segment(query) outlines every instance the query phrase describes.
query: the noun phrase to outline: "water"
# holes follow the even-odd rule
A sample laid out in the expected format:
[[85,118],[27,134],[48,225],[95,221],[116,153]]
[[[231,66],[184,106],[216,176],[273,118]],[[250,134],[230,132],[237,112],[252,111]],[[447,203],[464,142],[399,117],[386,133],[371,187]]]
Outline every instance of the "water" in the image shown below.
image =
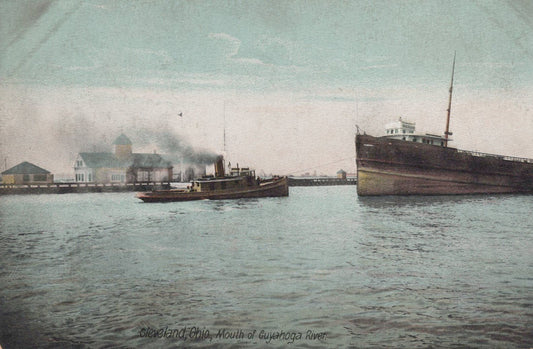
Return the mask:
[[386,197],[378,198],[357,198],[354,186],[329,187],[292,187],[289,198],[276,198],[155,204],[144,204],[128,193],[0,196],[0,344],[4,349],[37,347],[52,348],[141,348],[206,347],[322,348],[326,347],[383,348],[484,348],[533,347],[533,196]]

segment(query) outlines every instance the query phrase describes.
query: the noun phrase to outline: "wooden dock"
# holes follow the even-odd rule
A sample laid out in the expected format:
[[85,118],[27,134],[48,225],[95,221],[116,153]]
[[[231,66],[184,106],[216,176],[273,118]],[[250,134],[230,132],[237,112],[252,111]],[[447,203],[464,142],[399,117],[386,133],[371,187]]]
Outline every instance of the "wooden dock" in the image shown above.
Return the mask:
[[170,182],[146,182],[124,183],[80,183],[77,182],[73,183],[61,183],[39,184],[0,184],[0,195],[36,194],[54,194],[77,193],[113,192],[122,192],[149,191],[155,189],[166,189],[170,188]]

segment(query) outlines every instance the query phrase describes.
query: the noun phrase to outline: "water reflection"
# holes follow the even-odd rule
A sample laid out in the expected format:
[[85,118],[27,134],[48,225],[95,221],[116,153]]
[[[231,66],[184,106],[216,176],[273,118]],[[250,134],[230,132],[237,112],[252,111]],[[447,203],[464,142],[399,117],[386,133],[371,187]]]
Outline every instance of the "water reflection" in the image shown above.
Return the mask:
[[211,210],[222,212],[234,209],[251,209],[255,208],[259,205],[260,201],[266,199],[248,198],[241,198],[243,199],[227,200],[205,200],[204,202]]
[[378,209],[394,207],[405,207],[442,206],[448,206],[457,204],[470,203],[485,202],[504,199],[510,195],[495,196],[473,195],[448,195],[426,196],[411,195],[409,196],[357,196],[357,203],[362,207]]

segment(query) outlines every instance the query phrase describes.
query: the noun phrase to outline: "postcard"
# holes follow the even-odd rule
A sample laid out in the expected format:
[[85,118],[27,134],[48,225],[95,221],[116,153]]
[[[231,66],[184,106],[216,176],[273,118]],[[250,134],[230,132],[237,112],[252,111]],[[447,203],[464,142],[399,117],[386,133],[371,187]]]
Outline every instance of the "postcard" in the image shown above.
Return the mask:
[[237,348],[367,348],[532,347],[533,249],[531,207],[533,187],[533,65],[533,5],[525,1],[327,1],[323,0],[235,1],[85,1],[35,0],[0,2],[0,348]]

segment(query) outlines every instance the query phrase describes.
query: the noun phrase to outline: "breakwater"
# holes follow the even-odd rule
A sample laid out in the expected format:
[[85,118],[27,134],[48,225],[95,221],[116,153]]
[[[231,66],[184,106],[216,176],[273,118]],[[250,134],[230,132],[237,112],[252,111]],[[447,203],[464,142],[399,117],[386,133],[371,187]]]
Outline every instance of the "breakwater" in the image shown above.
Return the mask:
[[320,177],[306,177],[302,178],[288,177],[289,183],[288,181],[289,186],[320,186],[343,185],[355,185],[357,181],[356,182],[356,178],[348,178],[344,179],[342,178]]
[[77,193],[111,192],[145,191],[149,191],[155,189],[170,189],[170,182],[137,182],[133,183],[61,183],[39,184],[0,184],[0,195],[33,194],[54,194]]

